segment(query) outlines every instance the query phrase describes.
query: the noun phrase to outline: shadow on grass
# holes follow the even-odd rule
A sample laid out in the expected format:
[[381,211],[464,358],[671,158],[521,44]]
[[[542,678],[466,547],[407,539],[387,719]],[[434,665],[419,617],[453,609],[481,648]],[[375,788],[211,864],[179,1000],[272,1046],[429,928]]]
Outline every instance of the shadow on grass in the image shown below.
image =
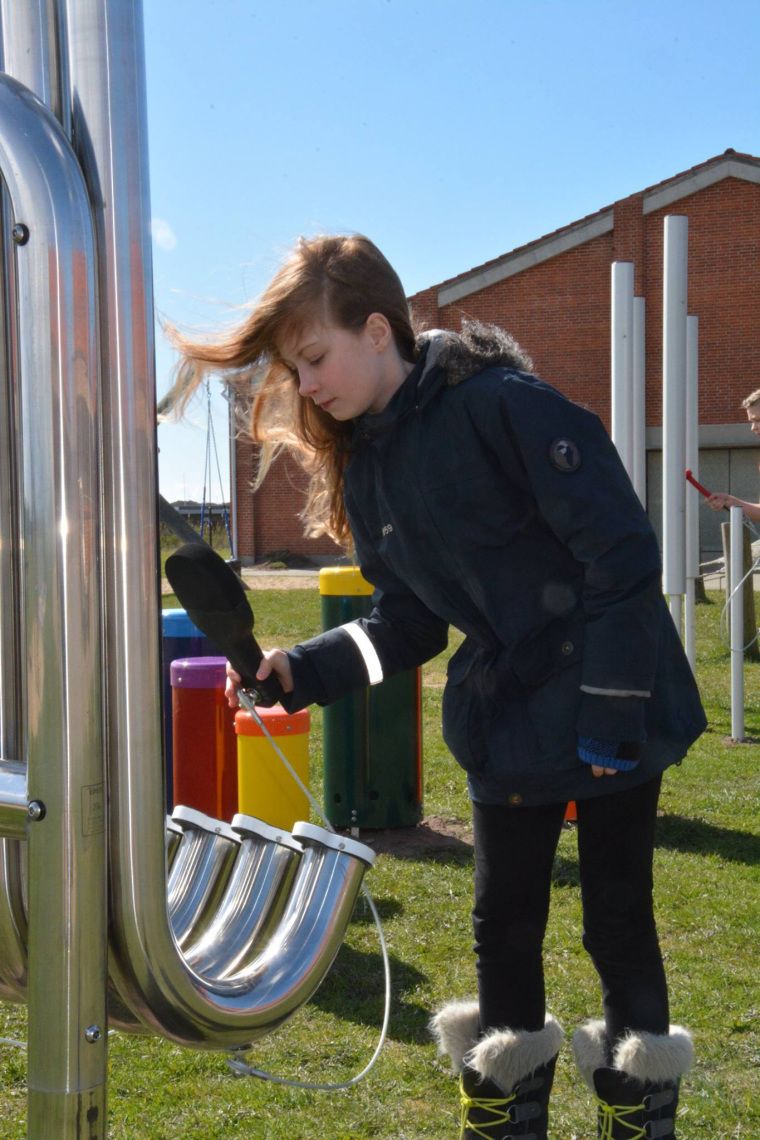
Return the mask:
[[569,858],[563,855],[557,854],[555,857],[552,872],[552,881],[555,886],[560,887],[580,888],[580,883],[579,868],[577,858]]
[[[382,921],[386,921],[391,918],[397,917],[405,912],[401,902],[395,898],[378,898],[373,895],[373,902]],[[361,924],[374,924],[374,919],[370,909],[364,898],[360,896],[356,904],[352,917],[352,923]]]
[[756,864],[760,862],[760,837],[750,833],[712,825],[697,819],[668,814],[660,818],[657,823],[656,846],[690,853],[703,854],[712,853],[730,861]]
[[[338,1018],[380,1028],[384,1009],[385,989],[382,957],[379,951],[366,953],[344,943],[328,976],[312,998],[310,1003]],[[430,1016],[430,1010],[414,1002],[407,1001],[405,995],[427,980],[427,975],[391,954],[389,955],[392,991],[389,1035],[393,1040],[411,1043],[429,1043],[430,1037],[427,1027]]]

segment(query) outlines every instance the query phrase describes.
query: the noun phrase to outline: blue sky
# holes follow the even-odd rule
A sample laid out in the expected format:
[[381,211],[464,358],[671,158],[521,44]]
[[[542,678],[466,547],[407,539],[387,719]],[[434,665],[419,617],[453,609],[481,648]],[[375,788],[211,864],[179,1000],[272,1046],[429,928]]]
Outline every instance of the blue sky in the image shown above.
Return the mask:
[[[211,331],[240,319],[240,306],[257,296],[299,233],[362,231],[376,241],[397,268],[409,294],[473,267],[730,148],[760,155],[760,4],[755,0],[636,0],[144,0],[156,313],[190,331]],[[160,488],[168,499],[202,495],[206,432],[205,399],[192,405],[183,423],[160,427]],[[226,406],[214,384],[213,404],[224,496],[228,495]],[[158,394],[168,387],[173,359],[157,331]],[[216,473],[209,494],[221,497]]]

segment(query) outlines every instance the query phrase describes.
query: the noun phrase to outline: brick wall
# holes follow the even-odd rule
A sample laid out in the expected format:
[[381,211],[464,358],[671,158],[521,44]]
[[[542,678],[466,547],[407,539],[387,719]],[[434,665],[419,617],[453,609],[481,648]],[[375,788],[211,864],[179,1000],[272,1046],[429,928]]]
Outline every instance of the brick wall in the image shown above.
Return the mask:
[[[739,424],[745,417],[739,406],[744,395],[760,385],[760,184],[740,178],[727,177],[655,211],[645,214],[646,192],[634,194],[613,205],[614,228],[439,309],[437,284],[411,297],[415,317],[427,327],[459,328],[463,316],[507,327],[532,358],[537,372],[571,398],[597,412],[610,427],[610,267],[613,260],[634,261],[636,295],[646,299],[647,426],[661,426],[663,217],[670,213],[689,217],[689,312],[699,316],[700,423],[705,424]],[[242,557],[260,558],[275,549],[321,557],[340,553],[328,539],[304,540],[298,513],[302,505],[303,476],[292,463],[280,462],[254,497],[251,493],[251,460],[242,461],[247,445],[238,449],[239,540]]]
[[461,301],[439,310],[437,322],[441,327],[457,329],[464,317],[504,326],[532,358],[536,372],[574,400],[606,417],[609,409],[609,385],[600,383],[601,377],[609,374],[609,340],[611,235],[604,235],[468,296]]
[[[571,398],[594,409],[610,426],[610,267],[612,260],[634,261],[636,295],[646,298],[647,425],[658,426],[662,424],[662,293],[664,217],[670,213],[689,217],[689,312],[699,316],[700,423],[709,424],[739,423],[744,417],[739,405],[746,394],[760,385],[760,185],[735,178],[727,178],[660,210],[644,215],[642,193],[614,204],[614,230],[431,313],[430,289],[421,295],[429,323],[456,329],[465,316],[506,326],[533,358],[537,372]],[[411,301],[417,310],[418,296]]]
[[685,215],[689,220],[689,275],[688,312],[699,317],[699,415],[701,424],[735,423],[745,419],[740,400],[760,384],[760,330],[757,322],[760,303],[760,185],[729,178],[675,203],[670,208],[650,213],[645,220],[645,282],[647,305],[647,417],[649,425],[661,424],[663,218],[667,213]]
[[238,556],[246,562],[260,561],[274,554],[290,553],[310,557],[316,560],[332,559],[344,552],[326,536],[315,539],[307,539],[303,533],[303,524],[299,516],[305,501],[306,478],[304,472],[294,460],[286,456],[279,457],[270,470],[264,483],[257,491],[253,491],[256,448],[243,440],[237,450],[238,542]]

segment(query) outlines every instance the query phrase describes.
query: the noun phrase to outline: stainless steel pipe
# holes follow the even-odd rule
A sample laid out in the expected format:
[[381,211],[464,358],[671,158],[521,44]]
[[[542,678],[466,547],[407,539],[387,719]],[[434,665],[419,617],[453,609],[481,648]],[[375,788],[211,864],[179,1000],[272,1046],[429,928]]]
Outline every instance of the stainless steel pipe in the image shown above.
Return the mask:
[[[211,1048],[245,1043],[282,1021],[282,1011],[261,1004],[257,991],[261,976],[230,989],[199,977],[179,955],[167,914],[160,701],[155,406],[145,98],[141,4],[125,0],[67,0],[69,64],[73,112],[73,135],[93,204],[99,253],[104,388],[103,393],[105,623],[105,654],[109,724],[111,977],[125,1006],[148,1027],[181,1042]],[[344,901],[353,889],[353,875],[345,873],[345,894],[335,893],[339,912],[351,911]],[[324,954],[313,957],[314,988],[329,963]],[[353,859],[360,879],[371,855]]]
[[28,928],[24,883],[25,877],[26,844],[7,840],[0,845],[0,897],[4,905],[0,905],[0,998],[9,1001],[21,1002],[26,1001],[28,956],[27,950]]
[[[37,98],[9,76],[0,76],[0,167],[13,211],[18,334],[20,543],[22,558],[21,685],[26,726],[20,741],[27,764],[29,887],[28,959],[29,1049],[29,1129],[32,1136],[52,1121],[89,1113],[94,1120],[103,1118],[105,1102],[105,844],[100,641],[98,436],[97,429],[97,342],[95,258],[89,202],[78,163],[57,122]],[[102,1032],[93,1042],[85,1040],[81,1027],[97,1025]]]
[[198,974],[207,979],[214,978],[222,979],[245,966],[262,950],[274,933],[287,901],[303,848],[290,834],[244,814],[237,814],[232,821],[232,829],[241,837],[240,849],[226,890],[213,921],[203,936],[188,947],[186,957],[189,966]]
[[183,833],[168,878],[167,904],[172,931],[179,947],[183,948],[190,939],[198,936],[208,924],[221,898],[240,845],[240,839],[228,824],[211,818],[196,810],[178,806],[173,813],[173,821],[181,827]]
[[[2,618],[0,631],[0,823],[0,996],[29,1002],[29,1136],[93,1139],[105,1135],[106,1003],[118,1025],[203,1048],[244,1047],[288,1018],[316,990],[337,952],[373,851],[361,844],[300,823],[291,839],[238,817],[235,827],[178,816],[166,831],[160,697],[155,398],[142,12],[139,0],[36,0],[27,6],[1,0],[5,56],[58,112],[64,127],[33,93],[8,75],[0,75],[0,174],[5,185],[5,302],[0,323],[6,347],[0,367],[0,499],[0,599],[22,609],[19,623]],[[106,979],[107,924],[110,928],[111,992]],[[24,853],[28,854],[28,899],[24,891]]]

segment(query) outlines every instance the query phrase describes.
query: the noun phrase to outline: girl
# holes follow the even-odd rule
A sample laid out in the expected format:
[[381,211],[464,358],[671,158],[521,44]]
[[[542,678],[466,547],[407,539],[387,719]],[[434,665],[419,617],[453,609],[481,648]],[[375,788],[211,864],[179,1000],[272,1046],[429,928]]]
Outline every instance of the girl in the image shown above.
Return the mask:
[[[746,518],[752,522],[760,522],[760,503],[749,502],[727,493],[719,492],[708,497],[707,504],[712,510],[717,511],[736,506],[741,507]],[[756,435],[760,434],[760,389],[757,389],[744,399],[741,406],[746,412],[751,431]]]
[[297,645],[267,652],[258,679],[276,673],[289,710],[333,701],[354,687],[421,664],[445,648],[449,624],[464,632],[465,641],[450,661],[443,703],[443,737],[467,775],[474,815],[476,1000],[450,1002],[433,1017],[432,1032],[460,1076],[463,1138],[546,1137],[549,1093],[563,1030],[546,1008],[541,948],[548,916],[552,864],[568,799],[576,800],[585,946],[600,976],[604,1017],[577,1030],[574,1043],[580,1070],[595,1091],[605,1137],[673,1136],[679,1079],[691,1062],[691,1040],[686,1030],[669,1024],[668,994],[652,909],[652,860],[656,811],[662,771],[680,760],[706,725],[695,684],[660,591],[660,556],[652,529],[600,421],[533,375],[531,361],[500,329],[469,323],[460,332],[414,333],[402,284],[379,250],[361,235],[301,239],[241,327],[212,345],[179,341],[184,358],[179,384],[188,391],[212,367],[240,380],[259,370],[250,434],[263,446],[260,479],[282,446],[298,454],[310,475],[305,520],[311,534],[326,532],[345,545],[352,541],[362,573],[376,588],[372,615]]

